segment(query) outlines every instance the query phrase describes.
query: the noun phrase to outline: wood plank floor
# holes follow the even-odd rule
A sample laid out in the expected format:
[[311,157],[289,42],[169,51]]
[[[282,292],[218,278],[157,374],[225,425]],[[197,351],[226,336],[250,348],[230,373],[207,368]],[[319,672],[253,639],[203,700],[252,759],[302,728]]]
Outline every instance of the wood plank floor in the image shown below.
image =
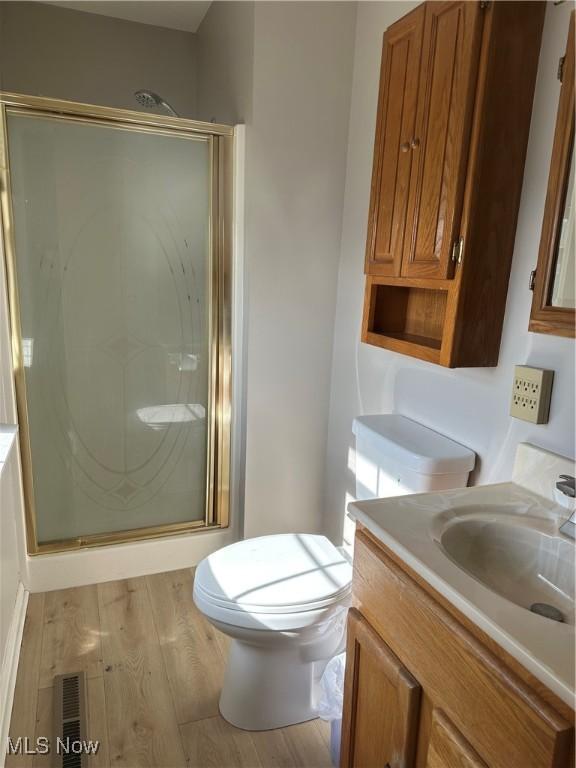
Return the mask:
[[[234,728],[219,716],[218,702],[227,651],[227,639],[208,624],[192,603],[193,571],[184,570],[78,588],[31,595],[28,606],[10,729],[11,738],[52,736],[52,682],[55,674],[84,671],[88,679],[89,738],[101,741],[99,753],[90,760],[93,767],[156,768],[329,768],[328,725],[318,720],[273,731],[250,733]],[[50,766],[52,757],[39,755],[9,755],[7,768]]]

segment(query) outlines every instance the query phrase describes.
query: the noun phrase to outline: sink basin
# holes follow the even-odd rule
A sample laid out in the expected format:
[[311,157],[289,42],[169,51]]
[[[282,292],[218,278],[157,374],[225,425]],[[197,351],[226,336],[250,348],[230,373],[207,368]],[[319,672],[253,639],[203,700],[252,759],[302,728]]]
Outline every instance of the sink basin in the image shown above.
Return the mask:
[[500,596],[527,610],[535,604],[543,604],[559,611],[565,623],[575,625],[575,547],[572,541],[558,535],[556,525],[549,520],[521,515],[452,510],[450,518],[437,521],[433,535],[436,542],[448,557],[464,571]]

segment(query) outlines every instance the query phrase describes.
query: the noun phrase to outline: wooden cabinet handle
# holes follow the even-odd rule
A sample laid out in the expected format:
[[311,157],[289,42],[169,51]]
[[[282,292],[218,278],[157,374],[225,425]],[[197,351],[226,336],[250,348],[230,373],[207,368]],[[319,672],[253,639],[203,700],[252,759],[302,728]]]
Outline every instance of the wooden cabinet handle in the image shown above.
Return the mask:
[[420,145],[420,139],[418,138],[413,138],[411,142],[411,145],[412,149],[415,149],[419,147]]
[[402,143],[400,148],[403,153],[405,153],[409,151],[410,147],[410,142],[406,142]]

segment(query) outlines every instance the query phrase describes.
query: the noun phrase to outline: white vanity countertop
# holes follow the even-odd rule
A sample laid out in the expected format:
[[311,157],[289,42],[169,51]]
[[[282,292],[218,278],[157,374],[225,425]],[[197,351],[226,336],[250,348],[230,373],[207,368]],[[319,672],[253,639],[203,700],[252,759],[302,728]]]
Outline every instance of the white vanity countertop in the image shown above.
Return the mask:
[[457,565],[436,541],[443,522],[468,511],[490,516],[492,521],[502,514],[521,525],[523,516],[540,519],[536,523],[545,534],[557,535],[559,518],[566,518],[570,515],[553,502],[514,482],[375,500],[354,502],[349,507],[350,516],[365,527],[426,581],[570,706],[574,707],[575,685],[575,627],[567,623],[559,623],[535,614],[497,594]]

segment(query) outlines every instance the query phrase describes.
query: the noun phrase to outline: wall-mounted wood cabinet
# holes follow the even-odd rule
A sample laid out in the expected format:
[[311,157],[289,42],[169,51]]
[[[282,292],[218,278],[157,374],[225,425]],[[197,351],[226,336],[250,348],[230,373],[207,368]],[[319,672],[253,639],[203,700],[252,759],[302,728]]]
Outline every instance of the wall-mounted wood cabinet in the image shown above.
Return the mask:
[[545,7],[541,2],[463,2],[426,2],[389,28],[384,36],[366,254],[366,284],[362,339],[366,342],[451,367],[496,365],[515,235]]
[[574,764],[574,712],[464,617],[423,584],[385,548],[362,529],[356,535],[353,584],[354,605],[349,616],[340,768],[571,768]]

